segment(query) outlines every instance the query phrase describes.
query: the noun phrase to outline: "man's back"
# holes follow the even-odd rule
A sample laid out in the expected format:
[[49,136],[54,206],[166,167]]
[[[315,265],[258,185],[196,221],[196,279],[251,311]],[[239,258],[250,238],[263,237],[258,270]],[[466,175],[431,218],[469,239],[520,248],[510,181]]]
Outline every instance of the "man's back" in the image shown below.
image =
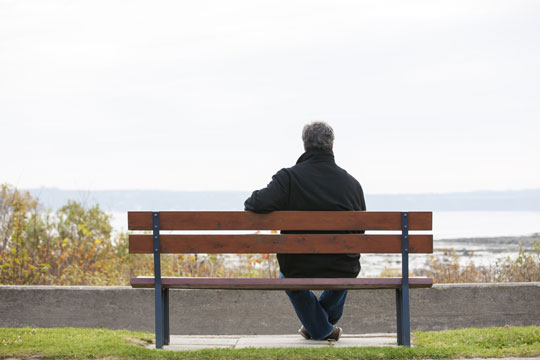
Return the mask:
[[328,151],[310,151],[303,154],[295,166],[289,169],[290,178],[290,204],[288,210],[327,211],[338,211],[365,210],[365,203],[361,187],[357,180],[340,167],[335,164],[333,153]]
[[[245,209],[256,212],[267,212],[281,210],[312,211],[341,211],[366,210],[362,189],[357,180],[335,164],[334,157],[332,151],[314,150],[305,152],[299,159],[296,165],[290,168],[280,170],[273,178],[271,183],[264,189],[256,191],[245,201]],[[359,254],[326,254],[322,255],[306,254],[278,254],[278,259],[281,271],[285,277],[356,277],[360,271]],[[304,231],[295,231],[296,234]]]

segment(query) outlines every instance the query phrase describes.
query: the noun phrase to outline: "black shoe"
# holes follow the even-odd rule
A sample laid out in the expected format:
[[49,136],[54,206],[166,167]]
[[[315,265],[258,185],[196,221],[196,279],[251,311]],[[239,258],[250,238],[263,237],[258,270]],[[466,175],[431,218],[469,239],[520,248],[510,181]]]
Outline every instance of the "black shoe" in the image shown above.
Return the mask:
[[298,330],[298,332],[304,339],[309,340],[311,339],[311,337],[309,333],[307,331],[304,326],[300,326],[302,327]]
[[331,334],[323,340],[335,341],[339,341],[340,338],[343,330],[340,327],[334,326],[334,328]]

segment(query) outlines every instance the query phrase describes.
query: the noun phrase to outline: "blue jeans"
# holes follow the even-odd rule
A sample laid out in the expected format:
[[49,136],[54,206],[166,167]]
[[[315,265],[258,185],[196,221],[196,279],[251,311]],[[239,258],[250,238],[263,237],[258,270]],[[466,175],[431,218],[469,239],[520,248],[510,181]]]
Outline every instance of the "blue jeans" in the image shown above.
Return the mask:
[[[324,290],[318,300],[311,290],[285,290],[299,319],[312,338],[316,340],[324,339],[332,333],[334,326],[342,316],[344,305],[348,290]],[[280,273],[280,278],[284,278],[283,274]]]

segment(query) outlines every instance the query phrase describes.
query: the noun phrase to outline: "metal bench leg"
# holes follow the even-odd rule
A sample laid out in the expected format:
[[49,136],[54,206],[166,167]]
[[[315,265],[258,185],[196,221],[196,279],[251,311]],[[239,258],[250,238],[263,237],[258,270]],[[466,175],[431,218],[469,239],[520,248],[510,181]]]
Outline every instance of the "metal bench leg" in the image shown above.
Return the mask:
[[401,289],[396,289],[396,296],[397,318],[397,337],[398,345],[410,346],[410,320],[409,297],[409,291],[408,287],[405,287]]
[[155,290],[155,322],[156,344],[156,348],[159,349],[163,348],[164,343],[163,332],[164,326],[163,322],[164,316],[164,307],[163,292],[160,283],[158,286],[156,283]]
[[169,290],[170,289],[167,288],[163,289],[163,302],[164,316],[163,320],[164,332],[164,343],[165,345],[169,345],[170,341],[169,320]]
[[402,345],[403,343],[402,330],[402,320],[401,293],[401,289],[396,289],[396,311],[397,337],[397,341],[398,345]]

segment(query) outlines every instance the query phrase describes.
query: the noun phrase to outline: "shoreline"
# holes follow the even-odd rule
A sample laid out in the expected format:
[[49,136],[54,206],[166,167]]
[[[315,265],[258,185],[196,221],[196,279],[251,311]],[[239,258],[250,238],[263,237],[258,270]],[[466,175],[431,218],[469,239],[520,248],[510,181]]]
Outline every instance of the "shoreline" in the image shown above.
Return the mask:
[[474,237],[462,237],[434,239],[434,243],[437,242],[468,243],[494,243],[507,244],[518,243],[523,241],[524,245],[528,245],[532,246],[534,241],[540,241],[540,233],[534,233],[536,234],[514,236],[510,235],[504,236],[496,236]]
[[[453,250],[460,264],[465,265],[471,263],[477,266],[490,266],[503,259],[518,257],[521,243],[524,251],[532,251],[535,240],[540,243],[540,234],[532,234],[534,235],[512,236],[456,238],[434,240],[434,248],[433,254],[411,254],[409,258],[410,268],[415,269],[423,268],[428,260],[433,256],[438,257],[445,257],[450,256],[448,252]],[[384,267],[401,270],[401,254],[362,254],[361,259],[362,270],[360,276],[377,276],[386,268]]]

